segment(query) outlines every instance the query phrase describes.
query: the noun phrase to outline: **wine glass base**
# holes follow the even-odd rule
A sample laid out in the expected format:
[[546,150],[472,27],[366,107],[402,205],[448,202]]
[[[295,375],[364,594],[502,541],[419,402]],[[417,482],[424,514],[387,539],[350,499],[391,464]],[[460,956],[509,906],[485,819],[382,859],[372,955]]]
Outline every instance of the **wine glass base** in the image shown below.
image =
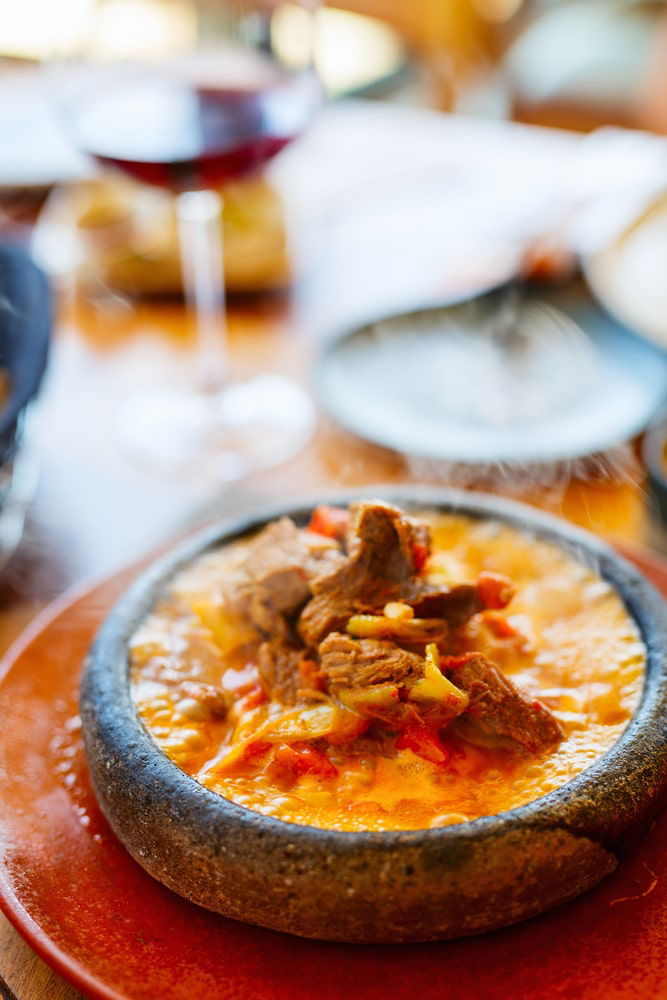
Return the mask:
[[205,392],[158,389],[129,400],[121,413],[120,429],[126,448],[136,460],[158,473],[174,476],[186,475],[218,483],[232,482],[255,471],[280,464],[301,449],[311,436],[315,421],[314,408],[306,392],[294,382],[279,374],[265,374],[244,382],[234,383],[219,391]]

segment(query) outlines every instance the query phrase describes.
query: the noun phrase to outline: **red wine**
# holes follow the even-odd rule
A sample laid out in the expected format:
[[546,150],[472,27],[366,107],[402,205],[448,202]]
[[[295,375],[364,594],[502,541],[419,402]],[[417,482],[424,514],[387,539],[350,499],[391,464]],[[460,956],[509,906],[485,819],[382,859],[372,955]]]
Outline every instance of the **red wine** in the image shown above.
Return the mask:
[[235,178],[260,168],[306,128],[314,112],[317,98],[317,85],[310,75],[260,89],[197,87],[166,79],[129,76],[121,80],[93,89],[71,109],[72,121],[79,146],[101,163],[115,166],[143,182],[176,190],[211,187],[226,179]]

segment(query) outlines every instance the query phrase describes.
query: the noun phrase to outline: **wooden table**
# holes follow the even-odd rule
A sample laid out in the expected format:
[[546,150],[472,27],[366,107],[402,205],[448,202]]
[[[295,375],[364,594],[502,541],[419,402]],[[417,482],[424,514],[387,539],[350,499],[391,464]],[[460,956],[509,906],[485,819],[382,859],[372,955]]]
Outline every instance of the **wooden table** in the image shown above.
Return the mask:
[[[492,123],[472,122],[386,106],[352,105],[332,109],[302,143],[275,165],[274,178],[318,237],[304,278],[292,295],[233,304],[229,309],[232,364],[237,376],[270,369],[286,372],[307,385],[311,364],[321,338],[343,322],[412,302],[433,300],[484,282],[503,269],[501,249],[526,230],[526,217],[541,204],[547,217],[557,206],[553,194],[544,199],[544,191],[577,140],[572,136]],[[145,554],[191,524],[271,498],[373,483],[420,479],[443,482],[436,469],[428,477],[401,458],[348,437],[321,417],[311,444],[285,466],[257,476],[226,494],[208,495],[182,482],[168,482],[129,462],[116,432],[117,409],[130,391],[181,371],[192,349],[186,316],[178,303],[143,305],[110,313],[76,302],[61,302],[51,366],[40,404],[40,423],[32,444],[39,456],[42,474],[23,542],[3,575],[0,611],[0,649],[4,649],[47,602],[73,584],[111,572]],[[524,493],[524,499],[559,512],[590,528],[636,542],[646,540],[647,518],[641,490],[641,470],[633,478],[569,479]],[[468,241],[478,239],[478,251],[471,257],[445,233],[396,231],[393,243],[376,223],[387,216],[382,206],[395,206],[425,181],[432,185],[436,176],[451,187],[459,221],[469,213]],[[69,1000],[78,995],[38,959],[4,920],[0,918],[0,993],[21,1000]],[[481,197],[484,206],[472,217]]]

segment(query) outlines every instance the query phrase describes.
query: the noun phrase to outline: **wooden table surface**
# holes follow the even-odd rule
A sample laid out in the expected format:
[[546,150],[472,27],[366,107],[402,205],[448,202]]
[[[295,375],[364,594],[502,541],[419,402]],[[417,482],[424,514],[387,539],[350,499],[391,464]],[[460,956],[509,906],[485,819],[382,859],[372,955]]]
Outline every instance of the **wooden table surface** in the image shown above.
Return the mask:
[[[517,184],[511,172],[524,176],[526,161],[542,165],[549,176],[575,143],[574,137],[519,127],[442,118],[416,112],[419,143],[399,141],[414,119],[406,110],[367,105],[332,109],[307,139],[276,166],[276,184],[302,190],[302,212],[327,246],[319,247],[298,287],[289,295],[233,303],[229,310],[233,370],[240,377],[261,370],[282,370],[308,385],[311,363],[323,336],[342,322],[405,302],[433,299],[485,282],[493,273],[493,255],[484,255],[493,229],[496,248],[516,238],[517,228],[540,185]],[[108,308],[61,300],[50,368],[30,446],[40,458],[40,479],[22,544],[1,577],[0,647],[3,651],[42,607],[73,584],[107,574],[135,560],[194,523],[268,499],[374,483],[416,480],[446,483],[441,470],[416,468],[401,458],[351,438],[320,417],[316,433],[304,451],[282,467],[259,475],[229,491],[208,492],[188,483],[164,480],[129,461],[117,432],[117,413],[125,397],[145,384],[177,375],[192,355],[186,315],[178,302]],[[454,253],[445,236],[428,267],[415,267],[409,245],[424,246],[419,234],[401,231],[388,243],[374,218],[365,216],[379,184],[386,183],[390,205],[409,191],[420,171],[441,169],[449,178],[460,177],[468,165],[462,198],[471,204],[470,177],[483,189],[484,218],[476,230],[480,252],[463,262],[460,241]],[[635,542],[646,542],[648,521],[640,468],[634,464],[631,477],[590,475],[561,479],[522,493],[525,500],[552,509],[594,530]],[[78,995],[33,954],[5,920],[0,917],[0,992],[20,1000],[69,1000]],[[327,213],[313,176],[327,173],[331,180]],[[331,220],[341,209],[349,229],[333,233]],[[365,168],[355,168],[355,148],[367,151]],[[485,480],[482,486],[506,493],[508,486]],[[508,205],[507,190],[511,180],[516,200]],[[493,212],[493,183],[499,211]],[[623,458],[633,462],[631,447]]]

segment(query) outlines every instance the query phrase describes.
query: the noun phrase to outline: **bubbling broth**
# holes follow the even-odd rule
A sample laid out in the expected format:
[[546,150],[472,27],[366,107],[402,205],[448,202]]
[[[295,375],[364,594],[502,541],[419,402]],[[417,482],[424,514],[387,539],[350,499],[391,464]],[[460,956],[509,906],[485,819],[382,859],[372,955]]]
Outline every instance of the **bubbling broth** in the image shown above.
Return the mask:
[[436,512],[411,517],[385,503],[365,501],[344,509],[318,508],[308,529],[299,529],[284,517],[253,537],[202,555],[178,575],[130,641],[132,693],[143,725],[167,757],[202,785],[249,809],[294,823],[346,831],[438,828],[517,807],[565,784],[616,743],[640,701],[646,654],[637,627],[614,588],[562,548],[499,521]]

